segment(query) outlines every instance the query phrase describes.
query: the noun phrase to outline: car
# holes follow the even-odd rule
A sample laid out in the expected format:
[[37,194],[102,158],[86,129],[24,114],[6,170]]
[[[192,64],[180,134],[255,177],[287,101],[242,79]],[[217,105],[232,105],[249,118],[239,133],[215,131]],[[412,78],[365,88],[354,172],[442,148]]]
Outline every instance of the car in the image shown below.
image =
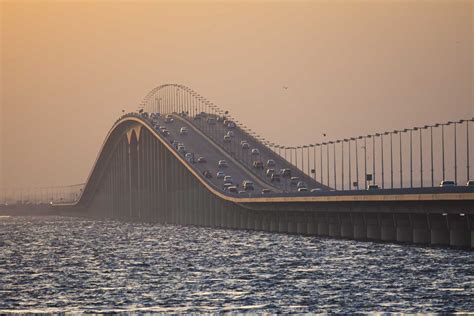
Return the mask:
[[193,155],[193,154],[189,152],[185,154],[185,158],[188,159],[192,157]]
[[229,135],[225,135],[223,139],[224,143],[230,143],[231,141],[231,137]]
[[299,181],[297,184],[297,188],[303,187],[307,187],[306,183],[303,181]]
[[226,128],[232,129],[236,127],[235,123],[233,122],[228,122],[226,126],[228,127]]
[[367,186],[367,190],[375,190],[379,189],[379,186],[376,184],[370,184]]
[[161,131],[162,135],[167,136],[171,135],[170,134],[168,130],[165,129]]
[[208,118],[207,121],[209,125],[215,125],[216,124],[216,120],[213,118]]
[[241,140],[240,144],[243,145],[245,143],[249,143],[245,140]]
[[234,132],[232,131],[228,131],[227,134],[229,137],[234,137]]
[[167,115],[164,121],[166,123],[171,123],[175,120],[169,115]]
[[223,188],[223,190],[227,191],[229,187],[233,186],[232,185],[232,183],[224,183]]
[[226,161],[224,160],[219,160],[218,165],[219,168],[224,168],[228,167],[228,165]]
[[308,192],[308,189],[305,187],[300,187],[299,189],[298,187],[298,192]]
[[194,120],[201,120],[201,118],[199,114],[196,114],[193,119]]
[[206,158],[201,156],[202,157],[198,157],[197,162],[200,163],[206,163],[207,162]]
[[184,145],[178,145],[178,149],[177,147],[178,152],[184,155],[186,154],[186,150]]
[[230,175],[226,175],[225,177],[224,175],[224,183],[232,183],[232,177]]
[[180,135],[187,135],[188,133],[188,131],[186,127],[181,127],[180,131]]
[[274,160],[273,159],[269,159],[268,161],[267,159],[267,167],[274,167],[276,165]]
[[243,143],[241,146],[243,150],[246,150],[250,148],[248,147],[250,147],[248,143]]
[[276,173],[273,173],[271,176],[271,182],[280,182],[281,178],[280,180],[280,174]]
[[467,181],[467,182],[466,186],[470,187],[474,187],[474,180],[471,180]]
[[262,161],[254,161],[253,164],[253,168],[258,169],[264,169],[264,166]]
[[311,192],[319,192],[322,190],[319,188],[314,188],[309,191]]
[[249,191],[249,190],[253,191],[254,189],[254,185],[252,181],[244,180],[243,183],[243,187],[245,191]]
[[206,170],[205,171],[204,169],[203,174],[205,177],[206,178],[210,178],[208,179],[212,178],[212,175],[210,171]]
[[223,122],[224,118],[220,116],[217,117],[217,122]]
[[238,193],[238,190],[236,186],[232,185],[233,186],[229,186],[227,189],[228,192],[233,193]]
[[274,169],[267,169],[266,174],[267,177],[271,177],[272,174],[276,172],[275,171]]
[[238,192],[239,196],[241,194],[245,194],[248,193],[244,190],[239,190]]
[[281,176],[285,178],[291,178],[291,170],[289,169],[281,169],[280,172]]
[[216,178],[219,179],[223,179],[225,177],[225,173],[221,171],[217,172]]
[[259,155],[260,154],[259,149],[255,148],[254,147],[251,151],[251,154],[254,155]]
[[295,177],[291,177],[290,180],[290,185],[297,185],[300,179],[298,178],[300,177],[293,176]]
[[452,187],[456,186],[456,183],[453,181],[447,180],[443,180],[442,182],[441,180],[440,187]]
[[263,188],[265,189],[262,189],[261,193],[263,194],[267,194],[273,192],[269,189],[267,188]]

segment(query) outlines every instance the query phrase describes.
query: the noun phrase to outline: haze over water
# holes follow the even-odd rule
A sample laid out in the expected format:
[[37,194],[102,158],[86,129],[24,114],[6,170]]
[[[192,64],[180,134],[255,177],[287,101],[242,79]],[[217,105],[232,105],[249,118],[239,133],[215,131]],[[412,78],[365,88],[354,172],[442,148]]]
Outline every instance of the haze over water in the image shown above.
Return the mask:
[[353,312],[357,311],[448,312],[474,310],[473,270],[474,256],[472,251],[451,249],[330,239],[249,231],[240,231],[152,224],[118,222],[59,217],[0,217],[0,311],[83,312],[133,311],[138,312],[212,312],[223,311],[246,312]]

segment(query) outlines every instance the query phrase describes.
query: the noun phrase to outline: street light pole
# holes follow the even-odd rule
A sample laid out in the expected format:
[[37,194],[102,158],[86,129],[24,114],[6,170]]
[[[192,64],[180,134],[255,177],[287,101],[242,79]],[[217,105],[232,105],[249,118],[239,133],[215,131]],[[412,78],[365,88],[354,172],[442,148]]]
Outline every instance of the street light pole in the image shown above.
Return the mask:
[[341,143],[341,157],[342,161],[341,166],[342,181],[341,182],[341,189],[344,190],[344,140],[342,140]]
[[398,131],[399,135],[399,143],[400,147],[399,151],[400,159],[400,188],[403,188],[403,165],[402,148],[402,131]]
[[[433,126],[430,126],[430,138],[431,156],[431,187],[434,187],[434,161],[433,144]],[[434,125],[437,127],[438,125],[439,124]]]
[[445,149],[444,140],[444,124],[441,124],[442,130],[442,170],[443,182],[445,179],[445,156],[444,147]]
[[[471,180],[470,179],[470,165],[469,158],[470,160],[469,145],[469,120],[466,120],[466,140],[467,158],[467,181]],[[472,120],[474,121],[474,117]]]
[[459,122],[454,122],[454,174],[455,182],[457,185],[457,123]]
[[333,164],[334,182],[334,189],[337,190],[337,181],[336,164],[336,142],[333,142]]
[[384,157],[383,153],[384,149],[383,142],[383,134],[380,134],[381,144],[381,166],[382,184],[382,189],[384,189]]
[[356,152],[355,150],[356,158],[356,176],[357,190],[359,190],[359,179],[360,181],[359,174],[359,168],[358,151],[359,147],[358,146],[358,140],[359,139],[355,138],[355,146]]
[[420,132],[419,136],[420,148],[420,184],[423,189],[424,184],[423,181],[423,153],[422,146],[423,148],[422,135],[422,128],[419,128],[419,132]]
[[410,145],[410,188],[413,188],[413,163],[412,146],[412,133],[413,129],[409,129]]
[[365,176],[364,174],[365,180],[365,187],[366,189],[368,184],[367,179],[367,147],[367,136],[364,136],[364,159],[365,163],[364,168]]

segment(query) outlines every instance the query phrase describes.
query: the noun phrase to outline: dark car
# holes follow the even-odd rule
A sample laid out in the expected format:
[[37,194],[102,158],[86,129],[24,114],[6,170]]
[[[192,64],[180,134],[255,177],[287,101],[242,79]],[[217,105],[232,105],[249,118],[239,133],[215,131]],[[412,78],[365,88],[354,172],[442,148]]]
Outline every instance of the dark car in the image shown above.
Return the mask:
[[253,163],[253,167],[256,169],[264,169],[264,165],[262,161],[254,161]]
[[282,177],[287,178],[291,178],[291,170],[289,169],[281,169],[280,173]]
[[279,182],[281,181],[280,174],[274,173],[271,176],[271,182]]
[[210,171],[206,170],[204,170],[203,173],[204,177],[209,179],[212,178],[212,175]]

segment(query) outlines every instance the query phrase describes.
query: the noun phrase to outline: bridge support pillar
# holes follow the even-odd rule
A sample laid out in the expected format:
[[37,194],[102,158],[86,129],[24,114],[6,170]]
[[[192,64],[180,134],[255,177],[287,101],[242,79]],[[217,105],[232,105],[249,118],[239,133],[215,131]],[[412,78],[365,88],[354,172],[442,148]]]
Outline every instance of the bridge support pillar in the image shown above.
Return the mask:
[[297,224],[297,234],[306,235],[307,233],[307,223],[303,221],[298,221]]
[[297,233],[297,219],[293,216],[292,216],[288,218],[288,233],[295,234]]
[[288,232],[288,221],[286,217],[280,216],[279,219],[279,223],[278,230],[279,232],[284,233]]
[[329,234],[329,227],[328,220],[326,216],[326,214],[318,214],[317,230],[317,234],[320,236],[328,236]]
[[354,227],[350,214],[341,214],[340,217],[341,233],[341,237],[344,238],[352,239],[354,235]]
[[369,240],[373,240],[380,241],[381,239],[381,228],[378,215],[374,213],[364,214],[366,225],[367,235],[367,239]]
[[458,247],[470,247],[471,245],[470,236],[470,232],[468,228],[468,224],[465,216],[461,216],[457,214],[448,215],[448,222],[450,233],[450,245]]
[[263,216],[262,219],[262,230],[265,231],[271,231],[271,227],[270,218],[267,216]]
[[341,235],[341,226],[340,222],[339,215],[334,215],[330,214],[332,215],[328,215],[328,226],[329,232],[328,232],[330,237],[340,237]]
[[314,218],[313,217],[309,217],[308,219],[307,226],[307,234],[310,235],[317,235],[318,230],[317,229],[317,224]]
[[411,216],[412,220],[413,232],[413,243],[422,244],[429,244],[431,241],[431,236],[427,215],[423,214],[414,214],[412,215]]
[[262,229],[263,231],[263,219],[261,215],[262,214],[257,214],[256,218],[255,219],[255,225],[254,223],[255,230],[261,231]]
[[270,220],[270,232],[278,232],[279,230],[279,222],[277,218],[276,220],[276,218],[272,216],[272,218]]
[[392,214],[380,214],[379,216],[381,228],[381,240],[384,241],[396,241],[396,231],[395,222],[394,218]]
[[397,214],[395,215],[396,221],[396,229],[397,239],[395,239],[399,242],[407,243],[411,243],[413,239],[413,232],[411,224],[410,217],[408,214]]
[[363,240],[367,239],[367,233],[365,221],[364,217],[362,213],[354,213],[356,214],[351,214],[353,226],[353,238],[356,240]]
[[429,219],[430,233],[430,240],[432,245],[442,245],[446,246],[450,244],[450,235],[448,227],[447,217],[440,214],[430,214],[428,218]]

